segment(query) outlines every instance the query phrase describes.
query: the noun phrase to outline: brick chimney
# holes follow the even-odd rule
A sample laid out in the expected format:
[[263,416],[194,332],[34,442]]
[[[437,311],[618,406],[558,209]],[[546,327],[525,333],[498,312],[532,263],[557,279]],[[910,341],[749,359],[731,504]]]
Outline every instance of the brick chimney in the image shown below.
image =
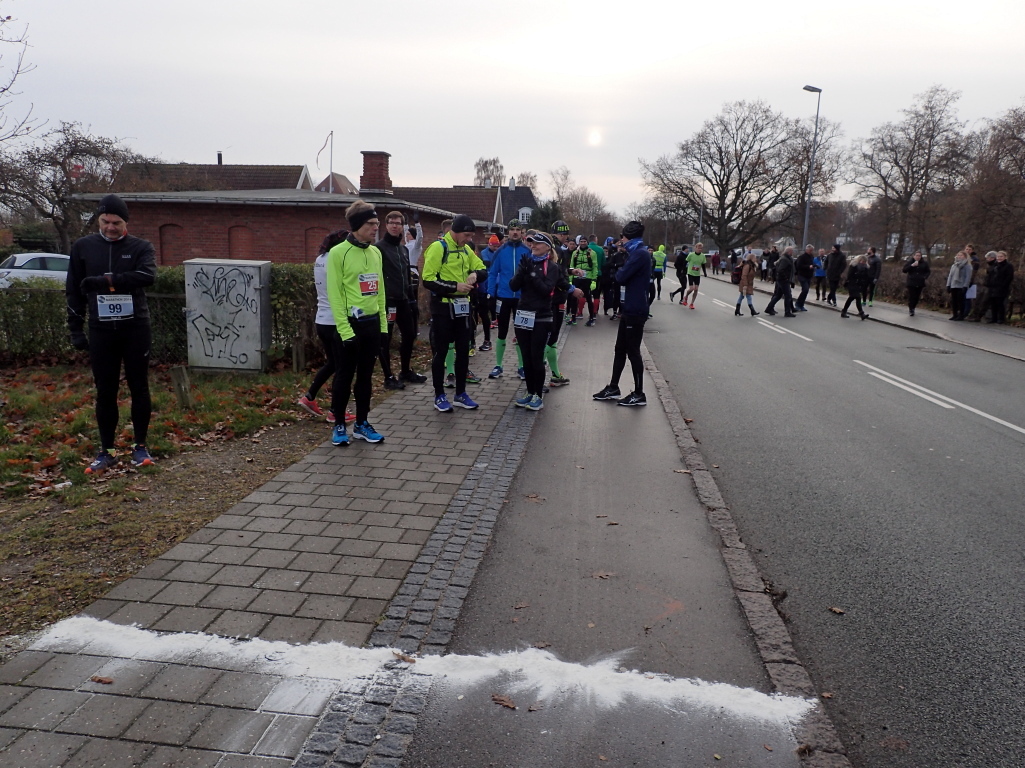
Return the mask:
[[362,151],[363,159],[363,173],[360,178],[360,193],[392,194],[392,182],[389,175],[389,162],[390,154],[382,151]]

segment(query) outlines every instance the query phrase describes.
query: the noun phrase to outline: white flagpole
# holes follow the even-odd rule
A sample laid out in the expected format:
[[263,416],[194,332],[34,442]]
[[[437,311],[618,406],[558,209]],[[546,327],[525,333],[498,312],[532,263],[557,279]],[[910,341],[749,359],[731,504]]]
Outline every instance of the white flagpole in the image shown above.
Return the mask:
[[329,156],[329,192],[333,194],[333,129],[329,134],[330,145]]

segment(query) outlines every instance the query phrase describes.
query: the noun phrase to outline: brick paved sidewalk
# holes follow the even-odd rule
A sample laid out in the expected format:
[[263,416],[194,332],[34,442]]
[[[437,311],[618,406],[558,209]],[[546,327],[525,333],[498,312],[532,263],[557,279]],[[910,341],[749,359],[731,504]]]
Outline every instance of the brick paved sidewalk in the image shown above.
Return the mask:
[[[324,444],[89,607],[84,616],[169,633],[192,633],[303,644],[339,641],[354,647],[366,643],[430,537],[462,486],[484,471],[471,470],[481,454],[506,439],[511,419],[522,422],[516,430],[522,445],[533,416],[509,405],[521,381],[514,375],[468,388],[482,409],[441,414],[433,409],[430,385],[411,387],[392,396],[369,417],[387,439],[377,446],[358,441],[346,449]],[[159,645],[120,657],[103,643],[73,636],[39,643],[0,667],[0,767],[213,766],[220,768],[278,768],[292,764],[339,685],[336,680],[273,674],[250,661]],[[478,558],[485,547],[473,541]]]

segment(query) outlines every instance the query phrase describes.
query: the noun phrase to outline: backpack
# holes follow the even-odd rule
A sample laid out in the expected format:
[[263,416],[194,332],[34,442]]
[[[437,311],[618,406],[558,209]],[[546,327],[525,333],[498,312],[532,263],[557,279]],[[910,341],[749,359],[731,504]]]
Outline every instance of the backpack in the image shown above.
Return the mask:
[[743,269],[743,262],[739,262],[733,269],[731,273],[731,282],[736,285],[740,285]]

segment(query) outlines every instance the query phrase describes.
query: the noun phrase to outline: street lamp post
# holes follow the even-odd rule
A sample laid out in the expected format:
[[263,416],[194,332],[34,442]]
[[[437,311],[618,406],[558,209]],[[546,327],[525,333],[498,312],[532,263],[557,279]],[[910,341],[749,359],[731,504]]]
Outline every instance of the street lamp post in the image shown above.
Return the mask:
[[816,114],[808,182],[802,244],[802,248],[808,244],[810,210],[817,144],[817,139],[819,124],[819,117],[822,89],[809,85],[805,85],[803,90],[817,94],[817,103]]

